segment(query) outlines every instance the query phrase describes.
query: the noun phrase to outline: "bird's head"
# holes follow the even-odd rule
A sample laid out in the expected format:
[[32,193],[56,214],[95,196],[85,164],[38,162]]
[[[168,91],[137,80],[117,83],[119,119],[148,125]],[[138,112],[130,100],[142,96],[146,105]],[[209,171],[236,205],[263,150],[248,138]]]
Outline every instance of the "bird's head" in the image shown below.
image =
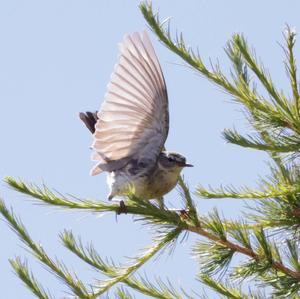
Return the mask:
[[162,151],[159,156],[158,162],[163,168],[170,169],[181,169],[184,167],[193,167],[193,165],[189,164],[186,163],[186,158],[182,155],[178,153],[174,152]]

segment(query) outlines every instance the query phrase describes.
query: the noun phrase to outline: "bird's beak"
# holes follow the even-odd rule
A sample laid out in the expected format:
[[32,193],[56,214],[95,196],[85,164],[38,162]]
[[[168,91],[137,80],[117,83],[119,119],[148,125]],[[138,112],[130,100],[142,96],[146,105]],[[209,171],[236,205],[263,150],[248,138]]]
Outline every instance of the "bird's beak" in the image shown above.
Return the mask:
[[182,166],[187,167],[195,167],[191,164],[184,163],[184,165]]

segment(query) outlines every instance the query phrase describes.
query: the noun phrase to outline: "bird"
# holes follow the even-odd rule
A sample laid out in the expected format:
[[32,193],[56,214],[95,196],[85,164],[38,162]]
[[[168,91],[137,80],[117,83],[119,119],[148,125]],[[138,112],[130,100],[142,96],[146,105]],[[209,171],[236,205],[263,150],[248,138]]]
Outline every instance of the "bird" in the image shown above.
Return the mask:
[[[146,30],[125,35],[123,40],[119,45],[119,56],[110,79],[104,99],[99,111],[78,113],[80,118],[93,135],[92,151],[91,160],[97,161],[89,174],[96,175],[102,172],[108,172],[107,180],[110,190],[107,200],[111,200],[115,197],[125,197],[130,192],[140,199],[150,200],[155,199],[163,209],[163,196],[169,192],[177,185],[182,168],[194,166],[185,162],[186,158],[179,153],[165,150],[165,144],[169,130],[169,113],[167,87],[160,64]],[[121,199],[119,213],[126,212],[126,206]]]

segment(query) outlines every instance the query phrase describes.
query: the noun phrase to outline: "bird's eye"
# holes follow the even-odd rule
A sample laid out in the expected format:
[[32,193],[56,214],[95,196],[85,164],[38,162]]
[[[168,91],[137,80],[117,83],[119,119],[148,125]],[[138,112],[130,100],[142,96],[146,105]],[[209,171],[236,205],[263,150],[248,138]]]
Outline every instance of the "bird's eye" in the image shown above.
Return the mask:
[[168,156],[168,161],[171,162],[175,161],[174,160],[173,158],[169,157]]

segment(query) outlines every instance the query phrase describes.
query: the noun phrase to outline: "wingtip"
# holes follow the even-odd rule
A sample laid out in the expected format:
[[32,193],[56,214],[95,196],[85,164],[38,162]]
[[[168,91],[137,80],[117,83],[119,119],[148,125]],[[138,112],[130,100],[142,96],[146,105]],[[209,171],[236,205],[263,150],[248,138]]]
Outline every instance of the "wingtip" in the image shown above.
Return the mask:
[[91,170],[90,173],[91,176],[93,176],[97,175],[103,171],[99,166],[97,163]]
[[[144,29],[140,31],[136,31],[129,33],[125,33],[123,37],[123,41],[127,40],[129,37],[133,38],[137,36],[139,36],[142,40],[144,36],[145,37],[150,40],[148,32],[146,29]],[[123,44],[121,43],[123,42],[119,43],[119,44]]]
[[145,29],[141,31],[141,35],[144,37],[145,37],[150,40],[150,37],[147,30]]

